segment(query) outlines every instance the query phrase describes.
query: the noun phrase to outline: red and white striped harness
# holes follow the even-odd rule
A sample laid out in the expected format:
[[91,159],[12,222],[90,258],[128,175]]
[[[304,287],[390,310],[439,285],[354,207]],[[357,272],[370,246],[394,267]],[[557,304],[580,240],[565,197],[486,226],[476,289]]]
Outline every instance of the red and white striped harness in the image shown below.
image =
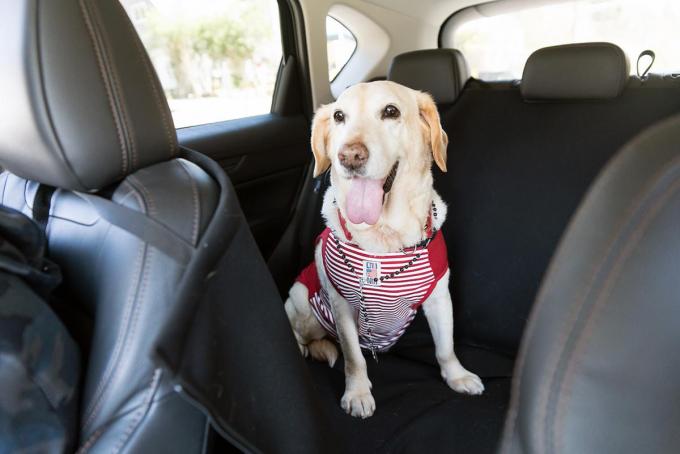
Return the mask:
[[[386,351],[394,345],[414,319],[418,309],[433,291],[437,283],[449,268],[446,247],[441,231],[437,231],[426,247],[414,247],[402,252],[377,254],[366,252],[355,245],[338,238],[330,228],[326,228],[316,240],[321,242],[324,269],[333,286],[351,305],[358,321],[359,341],[362,348],[371,350],[371,341],[376,351]],[[320,284],[314,261],[301,272],[297,280],[308,288],[310,305],[317,319],[329,334],[337,339],[337,330],[327,291]],[[365,323],[364,315],[360,314],[362,287],[361,278],[363,282],[364,307],[369,324]],[[344,224],[344,219],[339,217],[346,237],[351,242],[351,237]],[[428,237],[432,229],[428,226]]]

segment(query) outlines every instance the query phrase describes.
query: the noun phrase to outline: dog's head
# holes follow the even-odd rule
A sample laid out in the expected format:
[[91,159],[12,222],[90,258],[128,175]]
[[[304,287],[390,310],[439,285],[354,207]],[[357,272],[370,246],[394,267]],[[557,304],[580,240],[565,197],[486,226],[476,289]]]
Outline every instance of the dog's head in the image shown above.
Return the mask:
[[446,171],[446,148],[449,140],[441,127],[437,108],[429,94],[413,90],[393,82],[379,81],[359,84],[348,88],[334,103],[323,106],[315,113],[312,129],[312,148],[315,159],[314,175],[318,176],[331,167],[336,179],[344,180],[348,187],[346,195],[346,211],[350,221],[355,224],[363,223],[375,224],[381,214],[387,180],[394,180],[396,172],[407,171],[416,176],[430,171],[432,159],[442,171]]

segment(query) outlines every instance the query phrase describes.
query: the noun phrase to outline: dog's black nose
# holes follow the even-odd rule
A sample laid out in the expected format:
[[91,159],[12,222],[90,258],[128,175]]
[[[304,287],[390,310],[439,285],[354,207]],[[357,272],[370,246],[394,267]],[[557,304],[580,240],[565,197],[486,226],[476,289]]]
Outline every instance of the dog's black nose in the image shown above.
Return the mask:
[[349,170],[357,170],[364,166],[369,156],[369,152],[366,146],[360,142],[354,142],[345,145],[338,154],[341,165]]

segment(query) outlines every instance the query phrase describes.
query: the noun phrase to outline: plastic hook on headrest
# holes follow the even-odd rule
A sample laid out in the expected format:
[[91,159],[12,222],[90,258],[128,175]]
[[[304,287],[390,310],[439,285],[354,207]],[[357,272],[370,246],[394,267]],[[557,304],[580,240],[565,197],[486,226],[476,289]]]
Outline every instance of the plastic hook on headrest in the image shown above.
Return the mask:
[[[637,60],[637,73],[638,77],[642,80],[646,80],[648,74],[655,61],[655,52],[651,50],[646,50],[641,52]],[[640,69],[640,61],[645,57],[651,57],[651,60],[649,64],[646,68],[641,74]]]

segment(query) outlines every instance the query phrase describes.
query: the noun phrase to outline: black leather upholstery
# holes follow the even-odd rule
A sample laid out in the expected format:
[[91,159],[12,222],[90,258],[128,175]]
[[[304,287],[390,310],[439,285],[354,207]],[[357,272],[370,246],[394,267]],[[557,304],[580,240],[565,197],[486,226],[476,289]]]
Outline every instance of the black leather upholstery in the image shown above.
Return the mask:
[[145,166],[175,157],[177,150],[176,136],[166,99],[147,55],[125,12],[118,1],[69,0],[51,1],[18,0],[0,2],[0,53],[3,57],[3,69],[0,73],[0,84],[6,89],[0,108],[0,165],[23,177],[61,188],[85,191],[100,189]]
[[0,74],[7,96],[0,105],[0,161],[7,171],[0,178],[0,202],[31,215],[38,184],[55,185],[47,227],[49,257],[61,266],[65,282],[56,294],[62,316],[85,352],[86,370],[81,398],[80,452],[203,452],[208,421],[204,414],[176,393],[169,377],[152,363],[150,356],[158,333],[179,304],[178,289],[192,280],[202,281],[205,276],[187,276],[187,268],[143,240],[107,222],[77,191],[104,189],[99,195],[157,221],[193,247],[197,245],[206,226],[213,220],[222,189],[205,169],[185,159],[177,159],[176,135],[168,107],[154,71],[130,21],[117,0],[18,0],[0,3],[0,54],[9,59]]
[[429,49],[404,53],[394,57],[389,67],[387,79],[414,89],[430,93],[437,104],[449,104],[455,101],[469,77],[469,72],[467,64],[463,56],[458,50],[450,49]]
[[527,100],[586,100],[615,98],[621,94],[628,80],[629,74],[629,64],[626,55],[618,46],[608,43],[582,43],[542,48],[534,52],[529,58],[525,66],[521,83],[521,94]]
[[583,202],[563,239],[538,296],[523,343],[503,449],[507,453],[673,453],[680,447],[680,386],[677,379],[680,369],[678,326],[680,322],[680,180],[680,117],[674,117],[646,131],[630,142],[602,173]]
[[[173,450],[181,448],[194,453],[200,447],[206,423],[205,417],[176,394],[168,381],[149,359],[154,340],[176,302],[176,292],[184,274],[184,267],[141,240],[103,220],[89,203],[72,192],[60,189],[54,194],[47,231],[49,256],[62,267],[65,285],[60,291],[59,299],[68,301],[69,311],[80,314],[80,326],[70,326],[89,354],[81,403],[81,446],[86,451],[106,448],[115,451],[134,450],[148,442],[150,437],[160,442],[159,433],[147,427],[162,424],[168,427],[178,423]],[[143,169],[127,177],[113,193],[112,201],[143,213],[164,224],[190,243],[195,244],[214,209],[218,192],[215,183],[195,164],[182,160],[171,160]],[[37,183],[4,172],[0,178],[0,203],[19,209],[30,216]],[[91,323],[92,336],[83,335],[83,319]],[[174,416],[170,419],[165,407],[173,408]]]

